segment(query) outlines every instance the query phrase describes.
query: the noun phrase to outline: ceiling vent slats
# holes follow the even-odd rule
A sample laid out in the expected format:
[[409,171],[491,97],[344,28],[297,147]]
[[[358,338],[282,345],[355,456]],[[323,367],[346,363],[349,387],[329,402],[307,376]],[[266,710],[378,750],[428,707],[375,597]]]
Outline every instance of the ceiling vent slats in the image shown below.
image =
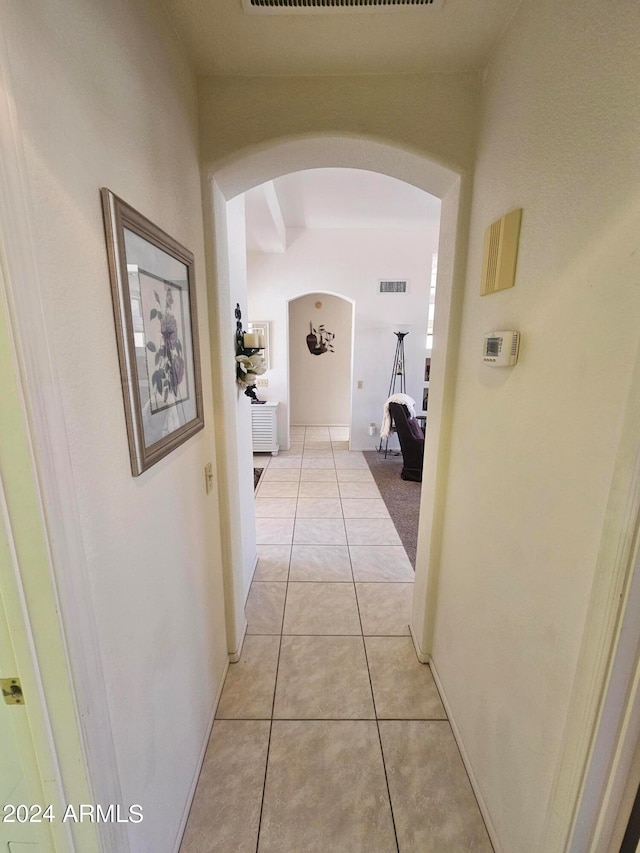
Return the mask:
[[376,11],[380,10],[393,11],[423,9],[441,9],[444,4],[445,0],[241,0],[245,13],[280,14],[307,13],[325,13],[351,11]]

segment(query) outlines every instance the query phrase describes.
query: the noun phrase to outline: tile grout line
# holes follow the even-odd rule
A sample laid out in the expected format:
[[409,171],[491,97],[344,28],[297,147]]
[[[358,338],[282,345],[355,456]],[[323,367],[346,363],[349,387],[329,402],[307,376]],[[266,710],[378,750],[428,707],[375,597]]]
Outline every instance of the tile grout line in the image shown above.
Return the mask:
[[275,705],[279,668],[282,646],[284,622],[291,564],[293,547],[293,533],[290,547],[285,594],[279,639],[278,651],[272,701],[271,706],[271,714],[269,722],[269,736],[268,738],[263,781],[262,793],[256,839],[256,853],[258,853],[259,847],[265,797],[267,776],[268,772],[270,751],[272,737]]
[[354,591],[362,635],[363,648],[372,699],[376,729],[378,736],[379,746],[389,803],[392,823],[397,853],[399,853],[399,845],[396,824],[389,783],[380,730],[378,715],[372,681],[362,621],[356,583],[351,560],[351,554],[349,549],[349,557],[353,581]]

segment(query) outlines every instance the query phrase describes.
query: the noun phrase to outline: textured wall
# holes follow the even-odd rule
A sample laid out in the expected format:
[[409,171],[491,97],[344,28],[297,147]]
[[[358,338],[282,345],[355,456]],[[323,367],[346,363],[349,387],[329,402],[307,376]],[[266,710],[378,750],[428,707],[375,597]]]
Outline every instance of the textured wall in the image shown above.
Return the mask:
[[197,152],[194,82],[170,35],[156,21],[144,3],[51,0],[2,5],[3,33],[7,40],[18,129],[25,151],[28,196],[46,326],[59,378],[101,655],[105,676],[119,772],[125,803],[143,804],[145,821],[130,829],[132,851],[172,851],[226,661],[217,497],[204,495],[203,467],[214,453],[209,359],[202,358],[206,429],[137,479],[131,476],[114,328],[99,188],[106,185],[195,253],[202,353],[208,352],[207,299],[204,274],[202,212]]
[[[604,14],[598,2],[550,2],[522,5],[491,61],[485,86],[474,186],[467,284],[465,291],[433,658],[504,851],[537,853],[575,672],[631,375],[640,336],[638,242],[640,187],[640,157],[637,143],[640,15],[634,2],[618,3]],[[479,297],[483,231],[495,219],[515,207],[524,208],[515,288],[489,297]],[[496,370],[480,364],[482,335],[494,328],[516,328],[522,332],[520,361],[514,369]]]
[[367,137],[392,143],[409,150],[429,154],[435,161],[455,170],[470,169],[473,163],[478,101],[478,77],[474,74],[417,75],[313,78],[201,78],[198,85],[200,114],[201,154],[204,163],[215,168],[236,157],[239,149],[249,149],[273,140],[327,134]]

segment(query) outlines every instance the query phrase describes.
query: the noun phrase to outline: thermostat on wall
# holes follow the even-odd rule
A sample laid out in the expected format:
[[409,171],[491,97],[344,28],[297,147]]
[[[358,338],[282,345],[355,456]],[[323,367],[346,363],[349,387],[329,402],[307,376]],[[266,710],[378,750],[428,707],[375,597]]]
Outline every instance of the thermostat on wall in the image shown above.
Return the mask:
[[483,361],[490,366],[497,367],[502,367],[515,365],[518,358],[520,335],[518,331],[509,330],[507,331],[496,331],[488,333],[484,338],[483,351]]

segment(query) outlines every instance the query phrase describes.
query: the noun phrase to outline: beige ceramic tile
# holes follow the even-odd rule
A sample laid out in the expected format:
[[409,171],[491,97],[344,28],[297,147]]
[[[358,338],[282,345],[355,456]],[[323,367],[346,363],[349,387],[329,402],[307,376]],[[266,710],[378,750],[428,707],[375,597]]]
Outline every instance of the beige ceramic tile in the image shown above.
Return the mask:
[[296,515],[297,518],[343,518],[342,507],[340,498],[308,498],[304,497],[298,499]]
[[333,452],[349,451],[349,440],[332,440],[331,444]]
[[287,584],[283,582],[253,582],[250,590],[245,608],[245,613],[248,624],[247,634],[280,634],[281,630]]
[[262,483],[281,482],[297,482],[300,478],[301,469],[296,467],[296,468],[267,468],[262,475],[261,480]]
[[358,635],[362,633],[353,583],[294,582],[290,581],[288,586],[283,629],[283,634],[300,635]]
[[329,427],[329,430],[332,442],[339,441],[348,441],[350,434],[350,430],[348,426],[338,426],[336,427]]
[[326,457],[333,458],[333,450],[330,442],[317,442],[315,443],[306,443],[304,446],[304,457],[309,457],[313,456],[318,457]]
[[[325,469],[303,468],[301,471],[301,482],[329,482],[335,484],[337,480],[335,469]],[[338,493],[336,489],[336,496]]]
[[307,428],[303,426],[290,425],[290,440],[293,441],[304,440],[306,429]]
[[438,694],[436,686],[428,666],[419,662],[416,656],[412,640],[404,637],[365,637],[367,657],[375,701],[376,712],[379,719],[446,719],[446,715]]
[[179,853],[216,853],[233,850],[237,853],[255,853],[260,819],[264,778],[271,725],[269,721],[217,720],[214,724]]
[[272,730],[258,853],[396,853],[394,830],[375,722],[356,721],[274,721]]
[[322,457],[310,457],[304,456],[302,460],[302,469],[334,469],[334,462],[332,456]]
[[259,497],[255,501],[255,508],[256,518],[293,518],[296,514],[297,498],[281,498]]
[[257,551],[258,561],[253,580],[256,581],[285,581],[288,579],[290,558],[291,554],[291,546],[285,545],[257,545]]
[[289,579],[293,581],[328,582],[349,582],[353,581],[349,551],[346,546],[319,546],[295,545],[292,550],[291,557],[291,563]]
[[243,645],[240,661],[229,665],[216,716],[221,719],[271,719],[280,641],[279,636],[246,636]]
[[305,443],[318,442],[330,442],[330,433],[328,427],[307,427],[305,435]]
[[354,499],[381,499],[380,493],[374,482],[339,482],[339,489],[341,498]]
[[394,524],[390,518],[350,518],[345,520],[348,545],[401,546],[401,541]]
[[294,518],[256,518],[256,542],[258,545],[267,544],[291,544],[293,534]]
[[267,470],[273,457],[271,453],[266,453],[264,454],[253,454],[253,465],[254,469],[262,469],[263,471]]
[[366,518],[370,519],[377,518],[389,518],[389,513],[383,500],[381,499],[356,499],[342,498],[342,505],[343,513],[345,518]]
[[261,498],[297,498],[299,484],[297,479],[294,481],[285,481],[261,480],[256,493],[256,499]]
[[349,547],[354,578],[356,582],[414,582],[414,571],[403,547],[399,546],[357,546],[353,545]]
[[280,457],[279,454],[277,457],[273,457],[269,467],[272,468],[301,468],[302,456],[284,456]]
[[339,483],[375,483],[374,479],[369,469],[355,469],[341,468],[336,471],[337,477]]
[[303,441],[293,441],[292,439],[289,449],[281,449],[278,455],[278,458],[284,458],[297,456],[301,456],[303,452],[304,445]]
[[492,847],[474,795],[449,725],[445,722],[408,721],[380,721],[380,732],[399,846],[402,853],[423,853],[427,851],[476,851],[480,853],[492,853]]
[[326,470],[326,473],[333,475],[333,481],[307,481],[305,474],[312,471],[318,471],[323,469],[302,469],[302,478],[299,487],[299,498],[306,498],[318,497],[325,498],[339,498],[339,493],[338,486],[335,480],[335,472]]
[[297,544],[330,545],[346,545],[347,543],[343,519],[318,519],[296,518],[293,542]]
[[356,583],[356,590],[363,631],[364,635],[377,635],[400,636],[409,635],[409,624],[412,606],[414,583]]
[[374,712],[371,690],[362,637],[348,636],[283,636],[280,654],[274,711],[274,719],[374,719]]
[[356,451],[336,451],[334,454],[334,460],[336,469],[348,469],[369,470],[368,465],[362,454]]

